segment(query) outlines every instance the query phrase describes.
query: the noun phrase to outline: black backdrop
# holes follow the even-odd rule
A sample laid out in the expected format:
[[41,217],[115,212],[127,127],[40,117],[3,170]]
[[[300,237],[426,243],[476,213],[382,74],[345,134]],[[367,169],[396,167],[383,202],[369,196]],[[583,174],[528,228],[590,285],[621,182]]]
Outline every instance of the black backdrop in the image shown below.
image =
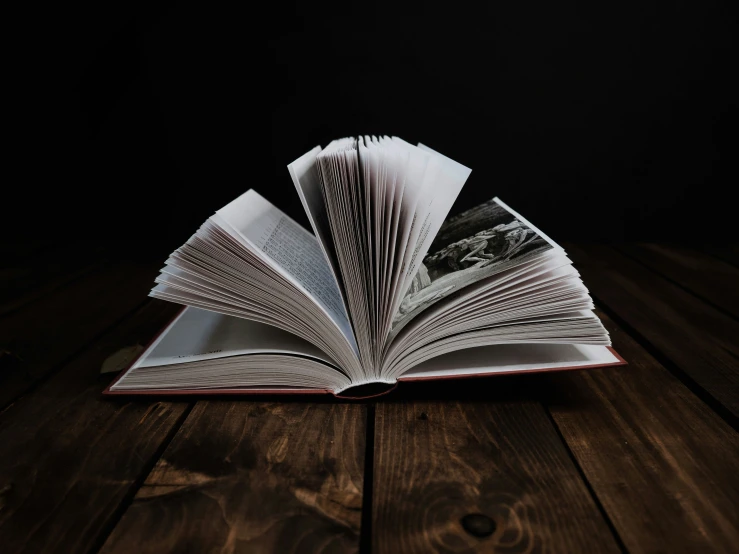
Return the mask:
[[648,0],[630,3],[575,2],[417,3],[279,3],[264,11],[256,4],[155,6],[151,3],[99,3],[32,14],[18,50],[23,76],[5,85],[19,92],[19,102],[7,107],[22,119],[14,140],[23,169],[6,184],[5,241],[31,238],[130,240],[141,246],[175,247],[215,210],[251,186],[299,220],[305,221],[285,166],[314,145],[355,133],[394,134],[412,142],[423,142],[474,169],[453,211],[458,211],[497,195],[559,240],[728,240],[737,236],[729,191],[737,185],[736,98],[731,4],[712,1],[660,3]]

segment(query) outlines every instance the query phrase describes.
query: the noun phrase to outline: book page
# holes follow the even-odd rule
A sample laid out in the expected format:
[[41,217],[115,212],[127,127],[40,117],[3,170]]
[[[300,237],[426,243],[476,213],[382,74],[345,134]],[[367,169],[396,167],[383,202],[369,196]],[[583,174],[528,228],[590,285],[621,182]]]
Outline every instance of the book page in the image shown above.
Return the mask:
[[356,138],[347,138],[331,142],[317,157],[320,180],[337,255],[349,311],[359,350],[361,362],[365,371],[371,371],[375,364],[373,329],[374,304],[372,297],[374,276],[371,269],[370,246],[367,231],[370,225],[365,184],[362,177]]
[[514,373],[526,371],[548,371],[610,365],[619,365],[624,363],[613,354],[609,347],[597,345],[569,344],[503,344],[461,350],[430,359],[405,372],[399,380],[408,381],[419,379],[485,375],[493,373]]
[[507,269],[548,250],[561,249],[540,234],[538,230],[495,198],[444,222],[430,247],[400,304],[392,322],[392,331],[396,332],[424,309],[467,286]]
[[428,170],[432,177],[425,190],[425,194],[428,199],[427,212],[416,243],[406,277],[405,287],[407,287],[419,268],[421,262],[419,255],[423,257],[434,239],[471,172],[470,169],[420,143],[417,148],[432,155]]
[[285,214],[253,190],[249,191],[216,213],[214,220],[235,238],[255,251],[273,267],[298,287],[305,291],[327,314],[351,343],[355,345],[354,337],[338,286],[316,238]]
[[351,379],[317,347],[288,332],[269,325],[188,306],[146,350],[142,355],[110,388],[112,394],[136,391],[221,390],[246,392],[251,389],[280,390],[321,390],[345,388],[351,384]]
[[[423,172],[414,179],[409,179],[410,184],[415,184],[419,193],[418,201],[411,210],[412,218],[408,238],[402,258],[401,272],[394,277],[395,290],[393,295],[392,314],[397,312],[406,293],[412,285],[421,268],[422,260],[470,173],[470,169],[422,145],[415,147],[396,137],[392,137],[393,143],[425,161]],[[389,333],[393,326],[391,317],[385,333]]]
[[332,365],[336,364],[318,348],[306,341],[292,334],[272,326],[245,319],[228,316],[211,311],[192,307],[187,307],[183,311],[138,360],[132,367],[149,367],[259,353],[280,354],[288,354],[312,357]]
[[386,335],[405,289],[402,289],[420,229],[424,216],[418,218],[418,205],[423,202],[424,184],[430,156],[426,153],[394,136],[392,139],[384,138],[381,142],[387,149],[395,154],[395,169],[399,174],[401,185],[397,187],[394,202],[398,207],[393,216],[396,222],[391,245],[390,264],[385,268],[387,289],[383,295],[383,317],[382,326]]
[[318,146],[288,165],[288,169],[304,209],[330,268],[333,276],[343,296],[344,296],[344,286],[341,280],[339,267],[335,247],[333,241],[327,212],[322,193],[320,180],[316,166],[316,159],[322,148]]

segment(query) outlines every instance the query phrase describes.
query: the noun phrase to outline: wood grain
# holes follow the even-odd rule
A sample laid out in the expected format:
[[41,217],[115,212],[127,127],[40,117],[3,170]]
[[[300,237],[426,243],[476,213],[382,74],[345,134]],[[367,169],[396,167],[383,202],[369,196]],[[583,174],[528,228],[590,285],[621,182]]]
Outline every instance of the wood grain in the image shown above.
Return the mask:
[[61,364],[68,360],[93,340],[145,302],[160,264],[121,261],[112,263],[103,263],[96,268],[49,294],[0,319],[0,345],[4,353],[0,359],[0,367],[7,369],[0,374],[0,409]]
[[620,244],[617,249],[638,260],[664,277],[675,282],[735,317],[739,318],[739,269],[716,258],[688,248],[655,244]]
[[362,505],[365,417],[365,407],[358,405],[283,403],[262,403],[217,401],[198,403],[150,475],[102,550],[105,554],[134,552],[141,553],[183,552],[202,553],[333,553],[356,552],[358,548]]
[[0,270],[0,315],[5,315],[52,292],[88,272],[102,261],[105,254],[103,246],[92,244],[82,248],[78,245],[56,247],[35,245],[36,249],[31,244],[30,251],[2,252],[3,266]]
[[560,552],[565,553],[620,552],[617,544],[543,408],[536,402],[506,403],[408,402],[378,404],[376,419],[373,501],[373,551],[377,553],[482,552]]
[[739,244],[705,244],[695,245],[694,248],[720,259],[736,267],[739,267]]
[[631,553],[666,552],[677,554],[688,553],[735,552],[739,541],[739,475],[736,470],[739,457],[739,435],[703,402],[607,317],[600,314],[613,339],[615,349],[629,362],[629,366],[558,374],[546,376],[547,404],[552,416],[619,535]]
[[177,311],[177,307],[163,302],[152,301],[88,348],[82,354],[30,393],[22,397],[0,414],[0,550],[4,553],[88,553],[101,541],[114,514],[141,474],[151,466],[159,448],[174,429],[187,407],[187,403],[110,401],[100,395],[113,377],[98,374],[103,361],[121,347],[147,343]]
[[606,246],[591,245],[587,247],[568,246],[567,250],[593,296],[624,321],[665,356],[735,418],[739,415],[739,322],[715,309],[677,286],[670,283],[651,270]]

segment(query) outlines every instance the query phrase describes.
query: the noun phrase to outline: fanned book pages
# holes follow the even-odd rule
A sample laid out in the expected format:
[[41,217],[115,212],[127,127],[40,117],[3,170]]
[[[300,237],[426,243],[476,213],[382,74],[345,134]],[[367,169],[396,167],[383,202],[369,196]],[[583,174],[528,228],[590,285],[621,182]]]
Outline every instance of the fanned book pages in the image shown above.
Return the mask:
[[391,388],[396,382],[620,365],[625,362],[611,349],[607,331],[593,311],[592,299],[564,250],[497,197],[450,219],[445,219],[471,170],[423,145],[413,146],[397,137],[363,137],[336,140],[324,148],[317,147],[287,167],[314,232],[310,233],[252,189],[211,216],[193,236],[167,259],[150,296],[184,305],[184,310],[109,388],[108,394],[259,393],[331,393],[342,396],[361,396]]

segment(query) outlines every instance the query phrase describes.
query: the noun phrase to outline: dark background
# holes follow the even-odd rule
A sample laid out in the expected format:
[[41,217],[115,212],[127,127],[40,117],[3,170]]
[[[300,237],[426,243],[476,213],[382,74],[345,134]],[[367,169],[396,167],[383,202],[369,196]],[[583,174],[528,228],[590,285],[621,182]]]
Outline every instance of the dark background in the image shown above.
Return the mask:
[[474,169],[453,211],[458,212],[497,194],[557,240],[603,240],[726,241],[736,239],[735,204],[729,201],[738,181],[734,39],[735,14],[721,2],[528,2],[484,3],[279,3],[265,10],[257,4],[169,6],[145,2],[99,3],[34,11],[15,22],[23,28],[7,62],[21,71],[5,83],[19,97],[5,106],[21,123],[11,134],[11,157],[21,171],[7,171],[3,241],[92,239],[167,252],[183,241],[213,212],[251,186],[299,220],[306,222],[285,166],[313,146],[355,133],[395,134],[411,142],[423,142]]

